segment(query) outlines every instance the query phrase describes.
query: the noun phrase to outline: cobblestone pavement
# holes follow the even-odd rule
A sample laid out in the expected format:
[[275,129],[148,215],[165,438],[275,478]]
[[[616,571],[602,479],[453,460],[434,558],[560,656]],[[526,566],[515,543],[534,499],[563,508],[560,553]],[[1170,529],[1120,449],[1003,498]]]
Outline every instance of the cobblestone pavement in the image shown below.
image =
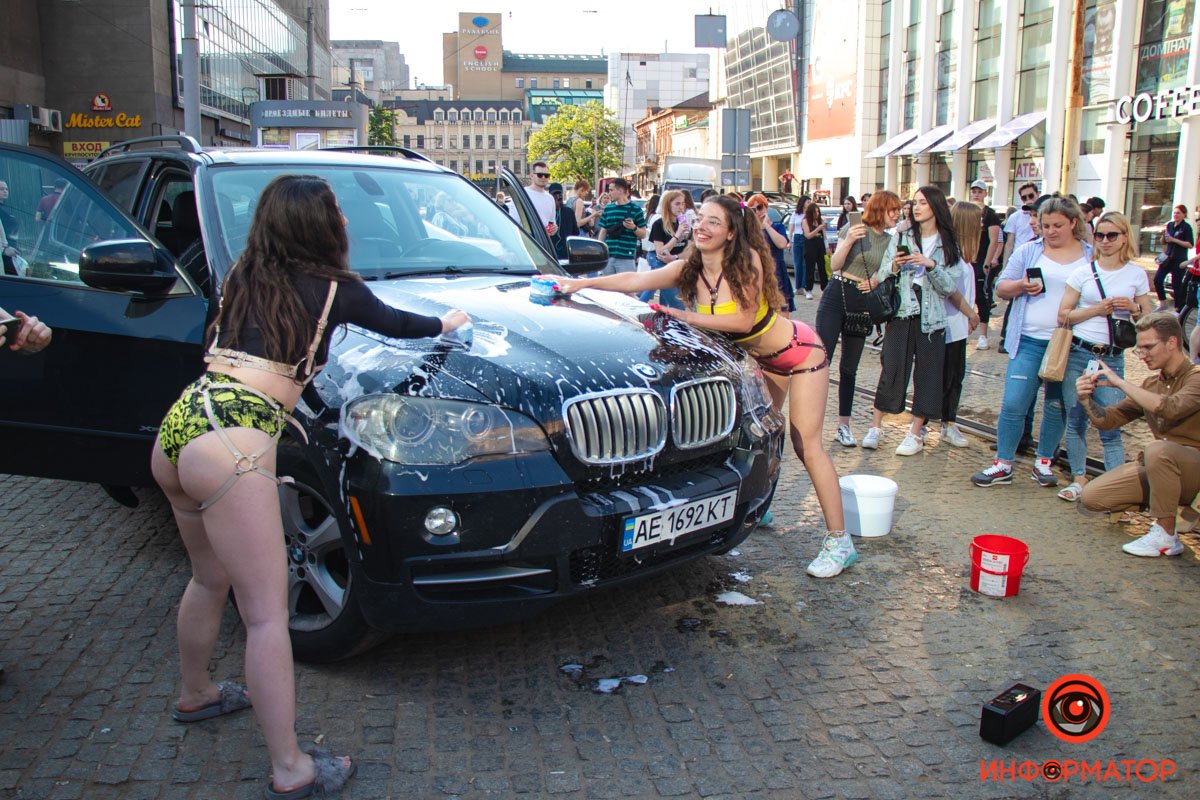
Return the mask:
[[[1117,525],[1081,515],[1020,475],[1013,485],[978,490],[966,478],[991,456],[983,441],[956,451],[934,437],[925,451],[911,458],[838,447],[833,454],[840,472],[885,474],[900,483],[895,529],[886,537],[859,541],[861,561],[837,579],[816,581],[802,571],[819,544],[820,512],[802,466],[789,457],[774,506],[777,525],[754,534],[737,552],[686,566],[656,579],[568,603],[529,623],[469,632],[394,638],[362,657],[332,666],[297,665],[301,736],[353,754],[361,766],[348,798],[819,798],[1198,797],[1200,788],[1195,652],[1200,614],[1198,537],[1186,535],[1187,553],[1175,559],[1134,559],[1118,548],[1148,523]],[[250,714],[185,726],[168,719],[177,688],[173,613],[187,576],[185,558],[164,502],[146,491],[139,509],[118,507],[96,486],[8,477],[0,511],[0,659],[8,669],[0,684],[0,798],[258,798],[268,773],[265,749]],[[1019,680],[1043,689],[1067,673],[1088,673],[1105,684],[1113,710],[1107,729],[1086,745],[1058,741],[1041,723],[1002,749],[978,738],[980,704]],[[1050,759],[1101,762],[1150,759],[1174,761],[1176,772],[1165,782],[980,780],[981,761],[1034,765]],[[1033,552],[1018,596],[998,601],[968,589],[968,542],[979,533],[1015,534]],[[216,675],[240,678],[245,634],[229,610],[215,658]],[[596,679],[638,674],[649,679],[610,696],[592,693]],[[752,606],[722,606],[715,596],[732,588],[760,602]],[[903,419],[889,418],[885,441],[898,443]],[[579,679],[559,671],[567,662],[585,665]],[[854,421],[865,426],[865,402]]]

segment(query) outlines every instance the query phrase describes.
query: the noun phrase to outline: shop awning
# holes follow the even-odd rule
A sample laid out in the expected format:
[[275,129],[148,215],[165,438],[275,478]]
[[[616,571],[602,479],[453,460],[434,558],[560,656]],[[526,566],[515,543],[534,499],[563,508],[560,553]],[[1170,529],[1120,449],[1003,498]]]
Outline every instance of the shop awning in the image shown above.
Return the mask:
[[978,142],[970,147],[971,150],[992,149],[1006,146],[1037,125],[1043,122],[1047,117],[1047,111],[1038,111],[1014,117]]
[[947,124],[935,127],[917,137],[908,144],[890,154],[895,156],[917,155],[924,152],[933,145],[938,143],[953,132],[955,126]]
[[896,150],[907,144],[912,140],[917,137],[918,133],[915,129],[909,129],[894,136],[887,140],[877,148],[867,154],[865,158],[880,158],[889,156]]
[[995,126],[995,119],[985,119],[970,123],[935,145],[929,148],[927,152],[950,152],[957,151],[968,145],[986,131]]

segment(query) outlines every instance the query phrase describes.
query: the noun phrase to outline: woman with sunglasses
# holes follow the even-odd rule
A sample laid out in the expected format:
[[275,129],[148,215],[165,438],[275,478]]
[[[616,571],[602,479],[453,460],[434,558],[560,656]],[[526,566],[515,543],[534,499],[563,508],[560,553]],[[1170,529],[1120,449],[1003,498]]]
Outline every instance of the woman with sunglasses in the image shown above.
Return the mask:
[[[1109,316],[1134,321],[1151,311],[1150,286],[1145,270],[1131,262],[1138,255],[1129,221],[1120,212],[1107,212],[1098,219],[1093,236],[1097,258],[1088,265],[1077,268],[1069,277],[1058,312],[1059,323],[1073,325],[1073,341],[1062,385],[1063,402],[1068,414],[1066,446],[1073,482],[1057,494],[1068,503],[1078,500],[1087,481],[1086,468],[1088,416],[1077,400],[1075,386],[1090,361],[1099,360],[1120,376],[1124,377],[1124,352],[1113,346]],[[1124,463],[1125,455],[1120,430],[1100,430],[1106,472]],[[1100,383],[1092,394],[1096,403],[1103,407],[1119,402],[1124,395],[1119,389]]]

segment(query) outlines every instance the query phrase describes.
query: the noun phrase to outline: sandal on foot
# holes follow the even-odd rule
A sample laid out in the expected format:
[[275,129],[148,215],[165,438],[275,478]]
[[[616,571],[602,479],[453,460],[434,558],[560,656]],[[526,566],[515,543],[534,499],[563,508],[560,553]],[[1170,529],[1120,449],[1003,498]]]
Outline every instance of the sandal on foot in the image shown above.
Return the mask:
[[235,682],[230,681],[216,684],[220,691],[219,699],[215,702],[194,710],[183,710],[177,704],[172,711],[172,718],[178,722],[189,723],[205,720],[251,708],[252,704],[245,687]]
[[1074,502],[1078,501],[1084,488],[1077,482],[1072,483],[1058,492],[1057,496],[1061,499],[1068,502]]
[[264,797],[268,800],[299,800],[310,797],[321,798],[335,796],[356,772],[356,764],[352,761],[348,764],[342,762],[340,757],[334,756],[330,751],[305,742],[299,748],[313,758],[315,773],[313,781],[295,789],[287,791],[276,791],[272,780],[264,789]]

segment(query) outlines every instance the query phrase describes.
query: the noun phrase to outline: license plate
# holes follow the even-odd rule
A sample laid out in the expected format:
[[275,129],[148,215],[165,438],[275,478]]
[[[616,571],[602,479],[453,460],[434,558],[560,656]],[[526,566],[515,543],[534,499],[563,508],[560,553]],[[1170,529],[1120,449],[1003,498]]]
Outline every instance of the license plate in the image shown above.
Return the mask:
[[672,543],[676,538],[717,526],[733,518],[736,505],[737,490],[733,490],[720,495],[695,500],[663,510],[625,519],[620,551],[627,552],[662,543]]

